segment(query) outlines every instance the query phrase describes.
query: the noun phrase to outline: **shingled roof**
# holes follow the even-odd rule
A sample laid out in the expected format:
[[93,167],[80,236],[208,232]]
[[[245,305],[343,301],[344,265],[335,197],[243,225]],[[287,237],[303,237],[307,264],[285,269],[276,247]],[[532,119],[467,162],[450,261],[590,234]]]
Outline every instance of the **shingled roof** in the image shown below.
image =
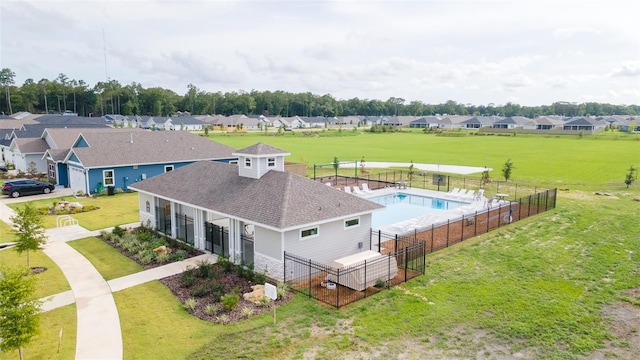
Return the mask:
[[216,162],[197,162],[131,185],[132,189],[153,194],[187,204],[280,230],[287,230],[309,224],[370,212],[383,208],[383,206],[289,172],[269,171],[258,180],[238,175],[238,166]]
[[19,149],[20,153],[25,154],[35,154],[39,153],[43,154],[49,147],[45,140],[41,138],[13,138],[11,147]]
[[263,156],[274,155],[290,155],[290,153],[286,151],[279,149],[260,142],[254,145],[235,151],[234,154],[251,155]]
[[86,168],[112,166],[152,164],[190,161],[224,159],[233,158],[234,149],[230,147],[184,131],[141,131],[132,130],[128,131],[90,132],[81,134],[90,147],[78,147],[70,149]]

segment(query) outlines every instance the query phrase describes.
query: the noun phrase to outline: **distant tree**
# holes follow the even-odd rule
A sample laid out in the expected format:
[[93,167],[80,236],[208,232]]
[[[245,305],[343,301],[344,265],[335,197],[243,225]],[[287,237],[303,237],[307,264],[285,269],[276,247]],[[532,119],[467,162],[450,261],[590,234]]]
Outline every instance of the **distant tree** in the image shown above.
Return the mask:
[[634,166],[632,166],[627,170],[629,171],[626,176],[625,181],[624,181],[628,189],[635,179],[635,174],[636,170]]
[[204,135],[207,136],[209,135],[209,127],[210,126],[206,125],[204,127]]
[[334,169],[335,177],[335,181],[337,184],[337,177],[339,166],[339,161],[337,157],[334,157],[333,164],[332,164]]
[[19,353],[19,358],[22,359],[22,348],[30,343],[33,338],[39,331],[40,319],[39,320],[40,306],[40,302],[34,299],[35,286],[36,278],[31,274],[29,269],[0,267],[0,340],[0,352],[9,352],[17,349]]
[[511,159],[508,159],[504,164],[503,166],[502,173],[505,179],[505,181],[509,181],[510,177],[511,179],[512,170],[515,169],[515,168]]
[[10,217],[16,232],[16,244],[15,248],[18,253],[27,252],[27,267],[30,267],[29,251],[41,250],[42,246],[46,243],[46,237],[44,229],[42,225],[43,219],[42,215],[36,209],[30,201],[25,206],[16,210],[17,215]]
[[0,72],[0,85],[4,87],[5,89],[6,98],[8,114],[10,115],[13,113],[12,110],[10,92],[10,86],[15,83],[14,79],[16,75],[10,68],[3,68]]

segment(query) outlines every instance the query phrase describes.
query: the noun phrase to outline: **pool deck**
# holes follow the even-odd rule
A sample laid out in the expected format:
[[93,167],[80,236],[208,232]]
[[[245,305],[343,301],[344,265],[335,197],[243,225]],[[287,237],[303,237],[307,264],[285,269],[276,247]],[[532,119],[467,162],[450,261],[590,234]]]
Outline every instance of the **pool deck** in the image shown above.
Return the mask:
[[[475,201],[462,199],[449,193],[423,189],[411,188],[402,189],[392,188],[383,188],[385,189],[374,190],[359,196],[366,198],[370,198],[384,195],[400,193],[415,195],[467,203],[455,209],[440,211],[436,213],[429,214],[373,229],[374,230],[379,230],[386,233],[403,234],[416,229],[422,229],[436,223],[446,222],[447,219],[458,219],[464,215],[475,214],[476,211],[482,211],[487,209],[486,198],[483,197],[479,200]],[[501,200],[498,205],[508,204],[510,201]]]

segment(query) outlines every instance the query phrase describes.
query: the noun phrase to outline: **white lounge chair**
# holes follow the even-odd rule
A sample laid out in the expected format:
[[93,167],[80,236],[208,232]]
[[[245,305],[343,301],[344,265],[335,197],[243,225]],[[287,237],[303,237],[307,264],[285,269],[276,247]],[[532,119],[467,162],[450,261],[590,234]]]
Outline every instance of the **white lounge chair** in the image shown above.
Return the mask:
[[459,199],[466,200],[468,201],[473,200],[475,191],[473,190],[467,190],[466,192],[462,193],[459,195],[458,196]]
[[455,188],[449,192],[449,194],[454,196],[459,195],[461,190],[459,189],[461,188]]
[[345,186],[344,189],[345,192],[349,194],[352,194],[351,189],[349,186]]
[[362,185],[362,189],[365,193],[369,193],[373,191],[369,189],[368,184],[369,183],[363,183]]
[[484,189],[479,189],[475,196],[474,197],[474,201],[483,201],[484,199]]
[[358,195],[365,195],[365,193],[364,192],[360,190],[358,186],[353,186],[353,192]]

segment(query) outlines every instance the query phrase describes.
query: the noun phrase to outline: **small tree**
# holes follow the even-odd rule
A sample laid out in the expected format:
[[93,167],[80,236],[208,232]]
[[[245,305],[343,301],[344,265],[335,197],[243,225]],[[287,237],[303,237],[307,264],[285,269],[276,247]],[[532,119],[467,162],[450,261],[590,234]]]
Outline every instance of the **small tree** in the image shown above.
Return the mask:
[[31,161],[27,169],[27,172],[30,176],[35,177],[37,176],[39,172],[37,168],[37,164],[33,161]]
[[511,160],[512,159],[508,159],[504,164],[502,171],[502,173],[505,179],[505,181],[509,181],[510,177],[511,179],[512,170],[515,169]]
[[408,178],[410,182],[412,179],[414,167],[414,164],[412,160],[411,163],[409,167]]
[[22,347],[27,346],[39,330],[39,325],[40,301],[34,300],[35,282],[35,278],[28,269],[20,268],[12,268],[0,267],[0,352],[6,352],[18,349],[20,359],[22,359]]
[[337,185],[337,178],[339,166],[339,161],[337,157],[334,157],[333,165],[335,176],[335,181]]
[[625,181],[624,181],[628,189],[635,179],[635,174],[636,170],[634,166],[630,166],[629,171],[626,176]]
[[30,202],[25,204],[25,206],[16,210],[17,216],[10,217],[16,232],[16,241],[17,243],[15,248],[18,253],[27,252],[27,266],[30,267],[29,254],[30,250],[36,251],[41,249],[42,245],[46,244],[46,237],[44,229],[42,225],[43,220],[42,216]]
[[207,136],[209,135],[209,127],[207,124],[204,128],[204,135]]

